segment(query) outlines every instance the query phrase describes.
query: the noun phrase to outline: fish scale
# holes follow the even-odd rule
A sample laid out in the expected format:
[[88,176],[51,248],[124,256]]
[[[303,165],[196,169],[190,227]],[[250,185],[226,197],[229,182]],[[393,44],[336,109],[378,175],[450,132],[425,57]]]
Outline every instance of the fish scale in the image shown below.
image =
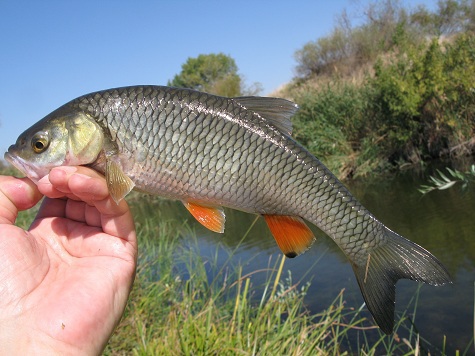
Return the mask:
[[[22,134],[15,145],[11,146],[5,157],[33,179],[38,179],[56,165],[69,164],[86,164],[105,174],[111,194],[118,202],[133,188],[149,193],[180,200],[201,223],[215,231],[222,231],[224,220],[223,206],[263,215],[279,246],[287,256],[293,257],[307,249],[315,238],[302,219],[312,222],[332,238],[349,259],[366,303],[379,326],[387,333],[392,332],[395,297],[395,282],[402,277],[436,285],[450,282],[450,277],[441,263],[427,251],[387,228],[359,203],[346,188],[323,164],[290,136],[291,127],[290,118],[296,111],[296,105],[283,99],[250,97],[226,98],[190,90],[155,86],[135,86],[107,90],[88,94],[71,101],[47,116]],[[64,139],[74,143],[77,147],[83,147],[80,153],[66,151],[63,156],[54,151],[56,140]],[[50,137],[53,126],[64,132],[62,137]],[[37,139],[45,152],[30,152]]]

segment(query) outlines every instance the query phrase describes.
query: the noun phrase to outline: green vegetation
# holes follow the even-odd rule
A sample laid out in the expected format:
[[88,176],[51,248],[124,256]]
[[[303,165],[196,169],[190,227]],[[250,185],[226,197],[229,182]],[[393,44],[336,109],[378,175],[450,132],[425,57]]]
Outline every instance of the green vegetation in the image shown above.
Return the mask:
[[182,71],[178,74],[170,81],[168,81],[168,85],[176,87],[183,87],[202,91],[218,95],[231,97],[243,95],[244,93],[248,95],[256,95],[260,90],[260,86],[257,82],[251,87],[246,89],[244,85],[244,80],[238,73],[238,68],[233,58],[224,54],[221,53],[217,54],[202,54],[195,58],[190,57],[182,66]]
[[475,2],[449,0],[439,1],[437,10],[431,13],[423,7],[410,11],[401,7],[398,1],[387,1],[371,5],[365,13],[366,21],[361,25],[353,27],[344,13],[339,24],[329,36],[307,44],[296,53],[298,77],[279,94],[295,100],[301,108],[295,119],[294,136],[305,145],[333,171],[342,178],[362,176],[413,165],[420,165],[434,158],[472,154],[475,148],[475,86]]
[[437,170],[437,176],[430,176],[429,178],[430,180],[429,185],[421,185],[419,190],[422,194],[426,194],[432,191],[437,190],[444,190],[452,187],[457,183],[462,183],[462,189],[466,189],[469,183],[473,183],[475,179],[475,165],[471,165],[470,169],[465,172],[461,172],[455,169],[451,169],[446,166],[447,174],[445,174],[439,170]]

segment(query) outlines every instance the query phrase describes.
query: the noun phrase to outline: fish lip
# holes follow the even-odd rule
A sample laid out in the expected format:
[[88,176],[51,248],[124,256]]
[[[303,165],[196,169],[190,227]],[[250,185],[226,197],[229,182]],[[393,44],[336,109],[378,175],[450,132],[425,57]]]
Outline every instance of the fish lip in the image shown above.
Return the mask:
[[32,180],[35,181],[39,180],[40,178],[37,172],[21,158],[18,156],[11,154],[9,148],[9,151],[4,154],[4,159],[7,161],[27,176]]

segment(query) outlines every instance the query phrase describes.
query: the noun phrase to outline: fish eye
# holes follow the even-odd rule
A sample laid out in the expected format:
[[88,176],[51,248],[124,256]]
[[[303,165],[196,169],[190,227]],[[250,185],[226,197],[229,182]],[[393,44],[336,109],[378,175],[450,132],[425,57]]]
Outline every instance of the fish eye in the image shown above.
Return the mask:
[[47,134],[44,132],[39,132],[32,137],[31,144],[32,148],[35,153],[41,153],[46,150],[49,145],[49,140]]

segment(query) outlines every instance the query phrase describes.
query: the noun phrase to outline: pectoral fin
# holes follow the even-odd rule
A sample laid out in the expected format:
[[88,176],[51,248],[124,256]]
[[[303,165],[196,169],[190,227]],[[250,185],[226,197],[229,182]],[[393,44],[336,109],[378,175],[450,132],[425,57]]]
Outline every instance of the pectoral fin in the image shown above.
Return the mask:
[[134,188],[135,184],[122,170],[118,163],[111,160],[107,160],[105,172],[108,189],[111,196],[117,204]]
[[224,233],[225,221],[225,215],[224,210],[220,207],[208,207],[193,203],[189,202],[183,202],[184,205],[188,210],[195,218],[199,222],[204,226],[212,231],[220,233]]
[[281,250],[287,257],[292,258],[306,251],[315,240],[314,234],[300,217],[279,215],[263,215],[268,226],[278,245]]

